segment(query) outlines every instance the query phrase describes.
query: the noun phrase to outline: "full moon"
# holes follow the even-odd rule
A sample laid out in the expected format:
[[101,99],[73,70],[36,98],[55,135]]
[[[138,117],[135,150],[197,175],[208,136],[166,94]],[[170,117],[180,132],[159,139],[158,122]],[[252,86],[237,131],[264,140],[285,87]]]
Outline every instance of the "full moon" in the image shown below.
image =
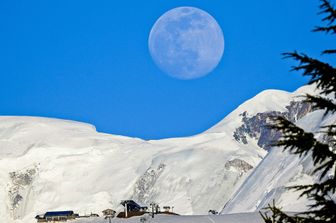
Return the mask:
[[194,79],[202,77],[208,74],[216,68],[222,57],[224,50],[224,38],[222,30],[216,20],[208,13],[200,9],[193,7],[179,7],[168,11],[161,16],[155,23],[150,32],[148,43],[150,53],[155,63],[162,71],[175,78],[186,80]]

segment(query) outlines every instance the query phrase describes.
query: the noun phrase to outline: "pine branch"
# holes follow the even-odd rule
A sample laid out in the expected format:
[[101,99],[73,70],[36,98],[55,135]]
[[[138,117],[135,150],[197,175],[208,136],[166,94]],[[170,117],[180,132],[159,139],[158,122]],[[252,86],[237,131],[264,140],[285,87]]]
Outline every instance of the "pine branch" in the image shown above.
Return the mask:
[[325,50],[321,53],[324,54],[336,54],[336,49],[332,49],[334,50]]
[[331,148],[334,153],[336,153],[336,143],[335,145],[336,137],[336,124],[332,124],[332,125],[323,126],[322,128],[324,129],[328,129],[327,130],[323,132],[330,138],[330,142],[329,142],[332,148]]
[[[320,133],[323,133],[327,138],[327,143],[328,143],[330,147],[330,151],[336,154],[336,124],[333,124],[329,125],[320,127],[324,130]],[[335,174],[334,174],[336,177],[336,167],[335,170]],[[336,166],[336,163],[335,164]]]
[[289,187],[286,189],[298,191],[302,191],[302,192],[299,197],[307,196],[310,197],[315,195],[324,194],[335,193],[335,190],[336,182],[334,178],[330,178],[320,183],[316,183],[308,185],[300,185]]
[[327,14],[325,18],[322,19],[322,21],[328,21],[330,25],[332,23],[336,20],[336,10],[331,4],[328,0],[321,0],[322,4],[320,6],[320,14]]
[[[282,133],[282,137],[273,145],[284,147],[284,150],[288,150],[293,154],[300,156],[311,154],[314,166],[313,173],[319,175],[319,182],[315,184],[294,186],[288,188],[301,192],[300,197],[304,196],[314,202],[308,206],[309,210],[294,216],[290,216],[280,210],[282,208],[277,208],[274,203],[268,206],[267,210],[271,211],[272,216],[260,213],[266,223],[320,223],[325,222],[332,223],[336,223],[336,204],[333,197],[336,192],[336,123],[330,125],[321,127],[323,129],[319,132],[323,137],[323,142],[316,139],[314,133],[306,132],[301,128],[297,126],[283,117],[272,117],[273,123],[270,127]],[[305,102],[311,103],[314,109],[320,109],[325,110],[325,115],[336,113],[336,106],[335,102],[336,96],[336,68],[328,64],[298,52],[284,53],[285,58],[292,58],[299,61],[299,65],[293,68],[294,71],[303,71],[303,75],[310,77],[309,84],[315,84],[320,91],[320,96],[306,95]],[[317,27],[314,31],[336,34],[336,10],[331,4],[329,0],[321,0],[320,13],[325,15],[322,21],[328,22],[327,25]],[[336,48],[322,51],[322,54],[336,54]],[[335,98],[330,99],[330,95]],[[323,95],[329,97],[329,98],[323,97]]]
[[269,204],[267,208],[264,209],[264,210],[273,212],[272,213],[271,217],[266,211],[265,213],[259,212],[263,219],[266,223],[274,223],[278,222],[285,223],[293,223],[302,222],[298,220],[302,218],[299,217],[293,216],[290,216],[285,213],[281,211],[281,208],[277,208],[275,204],[275,202],[273,199],[273,204],[271,205]]
[[305,102],[310,103],[311,103],[314,109],[319,110],[325,110],[325,115],[329,114],[330,113],[332,114],[336,112],[336,105],[332,99],[331,101],[331,99],[318,96],[314,96],[307,94],[306,97]]
[[309,214],[313,216],[314,216],[315,219],[320,219],[326,222],[336,222],[336,204],[330,196],[326,195],[320,195],[316,194],[312,197],[311,197],[315,202],[315,204],[309,206],[312,211],[307,212],[304,214]]
[[334,26],[317,27],[312,31],[316,32],[323,32],[332,34],[336,34],[336,25],[332,25]]
[[[301,128],[297,126],[290,121],[283,117],[278,117],[273,120],[273,124],[270,127],[282,133],[282,137],[274,144],[277,146],[284,147],[284,150],[289,150],[292,154],[296,154],[300,156],[306,155],[311,151],[313,160],[315,166],[318,165],[323,165],[323,167],[327,169],[327,172],[333,167],[324,163],[330,161],[331,159],[334,163],[336,159],[336,154],[332,151],[330,149],[328,144],[320,142],[314,138],[314,133],[306,132]],[[324,172],[321,174],[325,174]]]
[[332,170],[333,167],[335,163],[335,160],[329,159],[328,160],[323,163],[323,164],[319,166],[314,169],[314,173],[316,173],[321,172],[320,176],[320,180],[325,177],[327,173],[331,170]]
[[336,68],[333,67],[327,63],[325,63],[313,58],[311,58],[304,54],[301,54],[295,51],[296,52],[288,53],[284,53],[285,58],[292,58],[299,61],[299,66],[294,67],[292,70],[297,71],[303,70],[303,75],[306,76],[311,76],[311,81],[310,79],[309,84],[317,83],[317,88],[322,89],[321,93],[327,95],[333,92],[336,92]]
[[336,25],[333,25],[336,19],[336,9],[332,6],[330,2],[326,0],[322,0],[322,4],[320,6],[320,14],[326,14],[326,15],[322,20],[322,21],[326,21],[328,22],[328,26],[319,26],[317,27],[312,31],[317,32],[323,32],[327,33],[336,34]]

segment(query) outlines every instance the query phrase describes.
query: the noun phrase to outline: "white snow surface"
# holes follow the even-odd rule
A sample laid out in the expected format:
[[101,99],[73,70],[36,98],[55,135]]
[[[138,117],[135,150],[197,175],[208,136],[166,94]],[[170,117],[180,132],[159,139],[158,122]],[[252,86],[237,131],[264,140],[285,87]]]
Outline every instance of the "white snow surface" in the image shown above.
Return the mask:
[[[156,215],[153,219],[149,216],[138,217],[134,217],[127,219],[123,219],[115,218],[110,221],[113,223],[139,223],[141,218],[146,219],[145,223],[262,223],[264,222],[262,218],[259,213],[240,213],[238,214],[216,215],[201,215],[183,216],[161,215]],[[106,223],[109,221],[102,218],[98,218],[78,219],[72,223]]]
[[[238,143],[233,137],[233,130],[242,124],[240,114],[247,110],[251,114],[267,111],[283,111],[291,100],[296,100],[296,96],[305,92],[311,91],[312,87],[306,86],[293,93],[273,90],[265,91],[243,104],[212,128],[204,133],[189,137],[146,141],[141,139],[107,134],[97,132],[94,126],[84,123],[48,118],[32,117],[0,116],[0,201],[0,222],[7,222],[26,223],[35,222],[34,215],[55,210],[73,210],[77,213],[98,213],[107,208],[118,210],[120,200],[127,199],[134,199],[147,204],[152,201],[165,205],[174,206],[174,211],[180,214],[206,214],[209,209],[220,210],[223,206],[237,191],[251,171],[245,172],[235,166],[224,166],[229,161],[239,159],[254,167],[258,165],[267,152],[258,146],[254,140],[249,140],[248,144]],[[245,206],[239,210],[251,210],[247,201]],[[253,195],[252,200],[261,196]],[[238,209],[230,209],[230,213]]]
[[[222,210],[221,214],[248,212],[253,212],[261,210],[274,202],[278,207],[282,207],[284,211],[291,212],[298,212],[307,210],[307,206],[310,202],[305,197],[299,198],[300,192],[289,190],[284,187],[311,184],[319,181],[318,177],[312,173],[314,166],[310,154],[302,157],[290,154],[288,151],[283,152],[283,148],[274,147],[253,171],[236,192],[232,199],[227,202]],[[320,110],[309,113],[301,119],[297,121],[297,125],[306,131],[315,133],[316,139],[323,141],[321,133],[321,127],[336,123],[336,114],[330,114],[325,116],[325,112]],[[336,200],[336,193],[333,198]]]
[[292,93],[280,90],[265,90],[258,94],[254,97],[248,100],[241,105],[213,127],[206,131],[211,133],[227,131],[225,132],[233,132],[237,125],[237,121],[239,122],[240,118],[237,117],[245,111],[247,111],[250,116],[260,113],[270,111],[278,111],[282,112],[286,110],[286,106],[289,105],[289,101],[301,101],[303,96],[307,94],[311,94],[313,95],[318,93],[318,90],[315,89],[315,85],[306,85],[301,87]]

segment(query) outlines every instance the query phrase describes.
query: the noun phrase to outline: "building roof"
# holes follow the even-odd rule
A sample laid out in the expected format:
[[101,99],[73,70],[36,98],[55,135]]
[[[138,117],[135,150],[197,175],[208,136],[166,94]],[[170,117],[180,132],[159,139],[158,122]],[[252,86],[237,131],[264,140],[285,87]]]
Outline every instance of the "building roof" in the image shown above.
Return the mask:
[[44,218],[43,215],[37,215],[36,214],[35,219],[43,219]]
[[53,211],[51,212],[46,212],[44,215],[44,217],[59,216],[69,216],[74,214],[74,212],[72,211]]
[[117,212],[111,209],[107,209],[102,211],[104,213],[113,213],[111,212],[115,213]]
[[121,205],[125,206],[126,204],[129,205],[130,205],[140,208],[142,207],[133,200],[123,200],[122,202],[121,200]]

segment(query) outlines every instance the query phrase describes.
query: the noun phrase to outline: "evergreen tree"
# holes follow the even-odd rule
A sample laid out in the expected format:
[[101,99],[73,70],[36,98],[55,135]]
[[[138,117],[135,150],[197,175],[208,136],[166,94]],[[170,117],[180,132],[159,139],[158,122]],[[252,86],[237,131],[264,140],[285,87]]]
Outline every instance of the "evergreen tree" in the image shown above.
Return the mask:
[[[275,146],[279,146],[299,156],[311,155],[314,165],[314,172],[319,178],[319,182],[309,185],[303,185],[291,187],[288,189],[296,190],[301,192],[300,196],[305,196],[313,203],[308,206],[308,211],[292,215],[287,214],[274,204],[274,203],[267,208],[269,214],[261,214],[266,223],[279,222],[283,223],[312,222],[331,222],[336,223],[336,204],[332,197],[335,195],[336,189],[336,122],[328,126],[323,126],[319,134],[323,134],[325,140],[318,140],[313,133],[305,131],[291,122],[282,117],[276,117],[271,127],[281,132],[282,136],[280,140],[275,143]],[[318,59],[312,58],[305,54],[296,52],[284,53],[286,58],[292,58],[300,64],[292,69],[295,71],[302,71],[304,76],[310,77],[309,84],[315,84],[319,91],[319,95],[305,95],[305,101],[312,104],[314,109],[323,109],[325,112],[325,116],[336,112],[336,68],[329,64]],[[317,27],[312,31],[321,32],[332,35],[336,35],[336,10],[329,0],[322,0],[320,7],[321,13],[325,17],[321,20],[327,25]],[[322,52],[322,55],[336,56],[336,49],[327,49]]]

